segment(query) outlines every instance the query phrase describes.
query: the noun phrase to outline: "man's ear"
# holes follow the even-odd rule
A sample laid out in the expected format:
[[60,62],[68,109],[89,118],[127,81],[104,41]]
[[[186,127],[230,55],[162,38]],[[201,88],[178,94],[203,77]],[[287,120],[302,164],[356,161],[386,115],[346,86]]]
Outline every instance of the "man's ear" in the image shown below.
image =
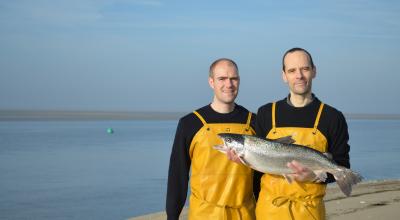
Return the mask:
[[208,79],[209,85],[213,90],[214,88],[214,81],[212,77],[209,77]]
[[282,71],[282,78],[285,83],[289,82],[288,81],[286,77],[286,75],[284,71]]
[[317,69],[315,65],[313,69],[313,74],[312,78],[315,78],[317,73]]

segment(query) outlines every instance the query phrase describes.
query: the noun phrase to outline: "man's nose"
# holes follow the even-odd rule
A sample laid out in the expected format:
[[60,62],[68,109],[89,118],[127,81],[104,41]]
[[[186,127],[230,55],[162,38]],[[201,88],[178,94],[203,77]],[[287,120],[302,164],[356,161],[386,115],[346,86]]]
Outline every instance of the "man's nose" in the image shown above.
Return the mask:
[[233,80],[229,79],[227,79],[226,82],[226,86],[228,87],[232,87],[233,85]]
[[302,70],[297,70],[295,73],[296,78],[302,78],[304,76]]

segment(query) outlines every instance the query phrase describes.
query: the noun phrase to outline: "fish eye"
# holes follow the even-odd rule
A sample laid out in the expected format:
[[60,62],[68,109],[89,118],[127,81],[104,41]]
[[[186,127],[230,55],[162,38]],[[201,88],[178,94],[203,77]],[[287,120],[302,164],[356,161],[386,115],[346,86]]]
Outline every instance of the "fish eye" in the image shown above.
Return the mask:
[[230,143],[232,141],[231,138],[227,138],[226,141],[228,143]]

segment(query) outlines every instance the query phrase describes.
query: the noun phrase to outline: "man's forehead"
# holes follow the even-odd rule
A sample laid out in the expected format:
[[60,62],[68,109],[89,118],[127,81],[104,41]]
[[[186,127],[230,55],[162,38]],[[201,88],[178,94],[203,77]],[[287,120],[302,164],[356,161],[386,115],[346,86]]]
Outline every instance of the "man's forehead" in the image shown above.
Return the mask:
[[289,66],[291,65],[295,65],[301,63],[306,63],[309,65],[311,64],[309,56],[304,52],[302,51],[294,51],[296,52],[288,53],[286,56],[284,60],[285,65]]
[[228,61],[223,60],[223,61],[218,62],[215,66],[214,68],[216,69],[219,68],[232,68],[236,69],[235,65],[232,63]]
[[235,70],[230,70],[232,71],[227,70],[229,71],[215,71],[214,73],[214,77],[227,77],[231,78],[235,77],[239,77],[239,76]]
[[217,75],[238,75],[236,69],[234,65],[231,65],[227,64],[225,65],[217,65],[214,69],[214,74]]

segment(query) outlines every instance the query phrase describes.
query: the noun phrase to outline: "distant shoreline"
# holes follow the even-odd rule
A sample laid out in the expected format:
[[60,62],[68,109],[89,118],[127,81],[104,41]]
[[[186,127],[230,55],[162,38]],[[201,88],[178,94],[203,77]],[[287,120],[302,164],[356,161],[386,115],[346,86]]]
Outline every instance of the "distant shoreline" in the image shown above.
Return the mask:
[[128,112],[106,111],[37,111],[15,110],[0,110],[0,121],[18,121],[29,120],[36,121],[45,120],[86,120],[176,120],[188,113],[176,112],[148,112],[142,111]]
[[344,113],[346,119],[361,119],[378,120],[400,120],[400,114],[376,114],[358,113]]
[[[114,111],[52,111],[42,110],[38,111],[22,110],[0,110],[0,121],[17,121],[30,120],[34,121],[49,120],[176,120],[185,115],[189,112],[164,112],[142,111],[132,111],[130,112],[126,111],[122,112]],[[352,120],[352,119],[359,120],[365,119],[372,120],[400,120],[400,114],[372,114],[354,113],[345,114],[345,118]]]

